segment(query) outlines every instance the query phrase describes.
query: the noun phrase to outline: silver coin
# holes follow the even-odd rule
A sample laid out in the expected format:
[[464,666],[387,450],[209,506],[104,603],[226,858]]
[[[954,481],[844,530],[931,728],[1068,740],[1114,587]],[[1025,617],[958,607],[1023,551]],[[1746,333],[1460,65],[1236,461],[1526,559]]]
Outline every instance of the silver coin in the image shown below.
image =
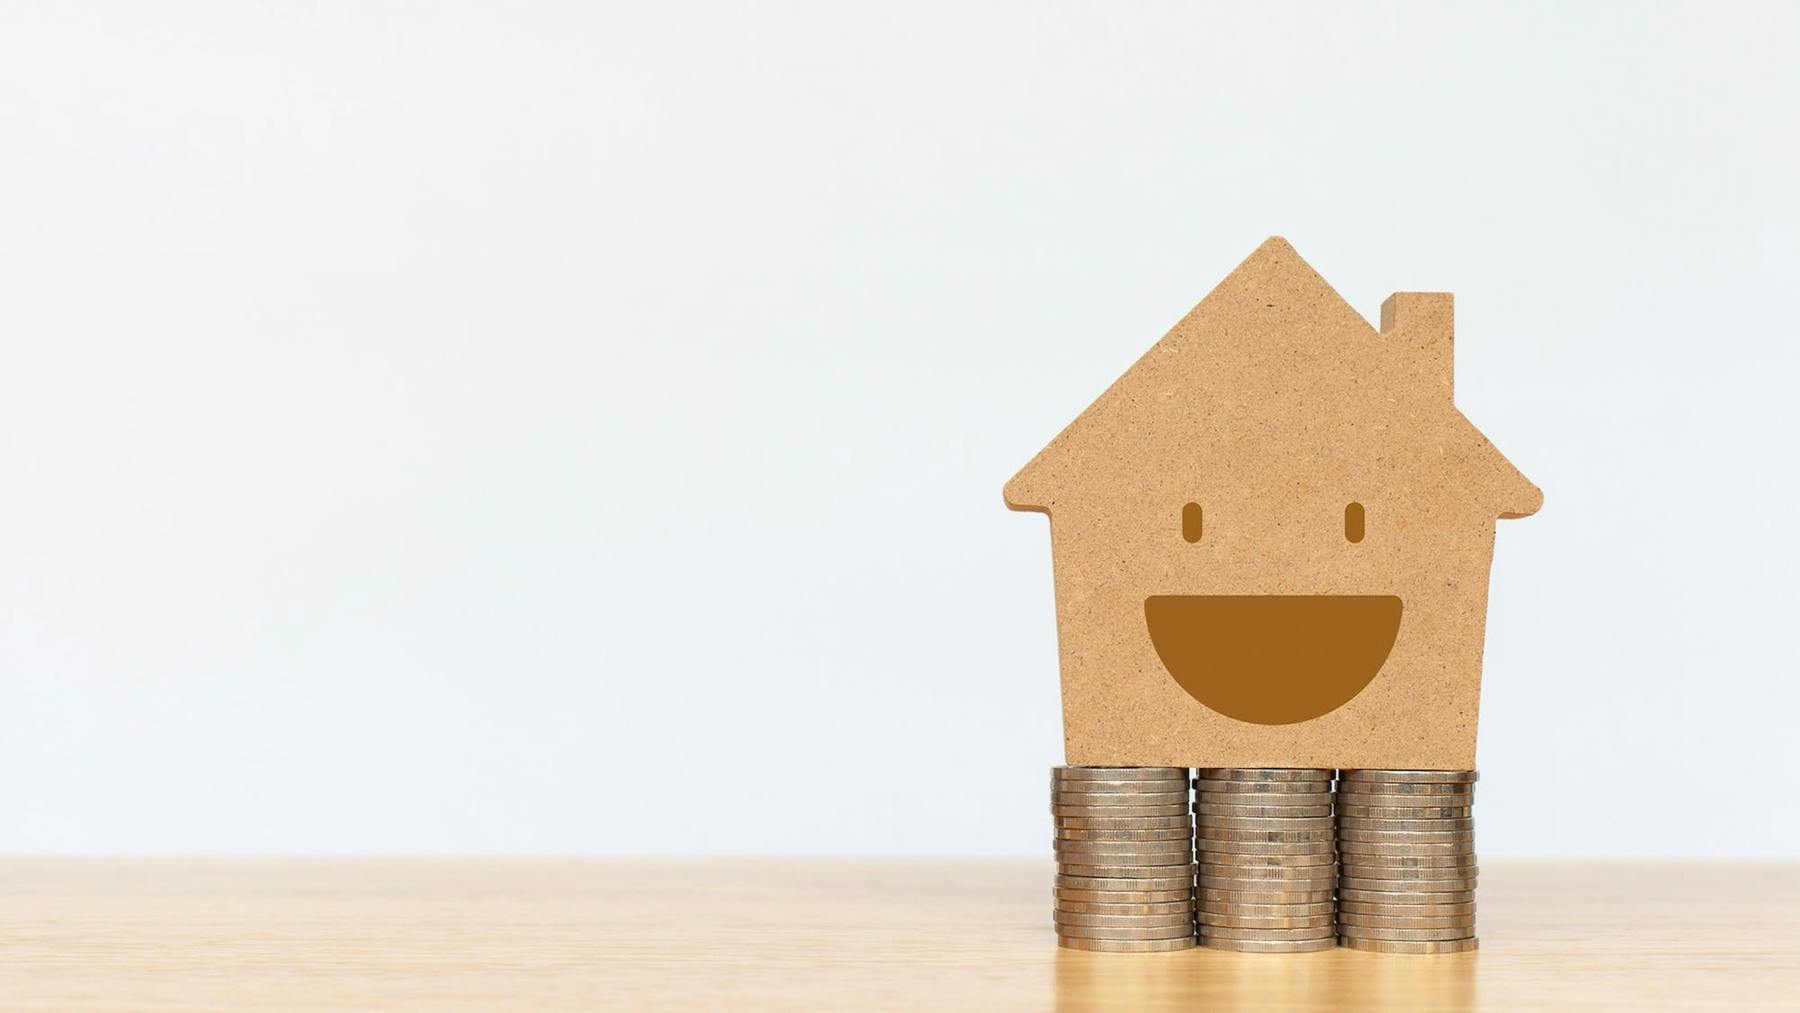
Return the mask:
[[1330,865],[1321,865],[1316,869],[1246,869],[1238,865],[1203,865],[1196,877],[1203,886],[1218,883],[1261,883],[1264,891],[1291,891],[1295,889],[1311,889],[1322,891],[1336,884],[1343,871],[1334,871]]
[[1422,869],[1364,865],[1355,863],[1342,863],[1343,874],[1366,879],[1390,881],[1398,883],[1419,880],[1435,880],[1465,878],[1474,879],[1478,874],[1478,866],[1472,862],[1468,865],[1435,867]]
[[1298,843],[1271,843],[1228,841],[1196,837],[1195,844],[1197,851],[1252,855],[1305,855],[1328,854],[1333,849],[1330,840]]
[[1338,830],[1338,840],[1376,844],[1423,845],[1461,843],[1473,843],[1473,830],[1458,830],[1439,832],[1397,832],[1364,830],[1346,828]]
[[1201,768],[1196,771],[1195,780],[1226,780],[1256,782],[1310,782],[1331,780],[1332,771],[1323,769],[1289,768]]
[[1283,953],[1321,952],[1334,949],[1338,946],[1335,936],[1322,939],[1308,940],[1236,940],[1216,938],[1201,941],[1201,945],[1207,948],[1240,952]]
[[1375,794],[1344,794],[1336,797],[1340,812],[1347,812],[1353,815],[1362,814],[1361,810],[1373,808],[1461,809],[1466,816],[1473,805],[1472,796],[1430,796]]
[[1406,820],[1469,819],[1472,814],[1471,807],[1461,806],[1422,807],[1353,805],[1340,802],[1336,808],[1338,818],[1389,820]]
[[1112,788],[1094,788],[1093,784],[1126,784],[1119,792],[1174,792],[1175,788],[1187,788],[1189,776],[1178,770],[1171,770],[1166,774],[1149,777],[1063,777],[1057,774],[1049,774],[1049,786],[1072,792],[1111,792]]
[[[1195,840],[1195,857],[1197,861],[1213,865],[1276,870],[1295,870],[1336,864],[1338,858],[1328,842],[1310,842],[1319,846],[1310,851],[1270,853],[1251,851],[1222,850],[1226,848],[1260,848],[1269,847],[1255,842],[1225,842],[1209,841],[1203,845],[1200,838]],[[1290,845],[1271,845],[1275,847],[1290,847]]]
[[1101,854],[1151,854],[1186,853],[1192,850],[1190,840],[1185,837],[1159,841],[1074,841],[1059,839],[1053,839],[1053,847],[1058,852]]
[[1378,928],[1353,925],[1340,925],[1338,932],[1344,938],[1404,941],[1430,941],[1464,939],[1473,934],[1473,927],[1463,927],[1424,929]]
[[1057,911],[1053,915],[1058,926],[1081,926],[1103,928],[1154,928],[1187,926],[1193,923],[1191,912],[1159,915],[1098,915]]
[[1179,841],[1184,843],[1192,839],[1191,827],[1179,827],[1160,830],[1119,830],[1115,829],[1091,830],[1057,827],[1055,834],[1056,839],[1066,841],[1130,843]]
[[1234,831],[1329,831],[1334,828],[1334,821],[1329,817],[1294,818],[1290,817],[1248,818],[1216,815],[1208,815],[1197,820],[1197,826]]
[[1474,784],[1379,783],[1348,781],[1337,782],[1337,791],[1342,796],[1380,795],[1416,798],[1425,797],[1435,799],[1447,798],[1467,799],[1473,796]]
[[1362,889],[1368,891],[1394,892],[1398,894],[1434,894],[1445,891],[1445,883],[1468,883],[1460,887],[1448,887],[1460,891],[1472,891],[1475,882],[1481,878],[1471,869],[1447,869],[1435,878],[1405,878],[1401,880],[1392,880],[1378,876],[1364,876],[1363,872],[1354,865],[1346,865],[1336,872],[1340,886],[1347,880],[1356,884],[1349,889]]
[[1435,869],[1455,869],[1475,866],[1478,856],[1472,852],[1441,855],[1397,855],[1357,854],[1345,857],[1345,864],[1359,868],[1374,869],[1378,868],[1426,870]]
[[1474,854],[1474,845],[1472,841],[1449,843],[1418,843],[1410,844],[1366,842],[1340,839],[1337,846],[1341,855],[1369,854],[1386,855]]
[[[1196,880],[1198,888],[1203,891],[1212,890],[1237,893],[1254,892],[1317,893],[1332,891],[1337,884],[1336,879],[1282,880],[1251,880],[1207,877]],[[1200,901],[1202,907],[1206,906],[1205,901]]]
[[1382,880],[1345,875],[1338,878],[1339,889],[1372,890],[1399,893],[1432,893],[1473,891],[1477,885],[1476,877],[1441,880]]
[[1475,902],[1474,891],[1450,892],[1414,893],[1341,888],[1338,892],[1340,902],[1346,901],[1366,903],[1427,905],[1432,904],[1471,904]]
[[1305,855],[1240,855],[1214,851],[1198,852],[1198,857],[1203,864],[1274,869],[1281,868],[1306,868],[1337,864],[1335,852],[1323,852]]
[[1333,880],[1339,874],[1336,867],[1332,865],[1301,867],[1250,867],[1204,863],[1200,863],[1198,877],[1203,880],[1225,879],[1230,880],[1294,882],[1312,880]]
[[1159,852],[1100,852],[1074,851],[1058,848],[1052,853],[1059,863],[1082,865],[1126,865],[1130,866],[1159,865],[1185,865],[1193,862],[1196,858],[1190,849],[1182,848]]
[[1187,784],[1153,790],[1128,790],[1119,784],[1107,784],[1090,789],[1084,784],[1080,790],[1065,789],[1049,791],[1049,801],[1060,806],[1161,806],[1190,801]]
[[1105,864],[1079,864],[1059,860],[1058,871],[1065,876],[1074,876],[1105,880],[1116,879],[1165,879],[1183,876],[1193,876],[1198,870],[1194,863],[1177,859],[1175,864],[1146,866],[1136,866]]
[[[1337,813],[1341,816],[1372,818],[1428,819],[1447,818],[1466,818],[1473,805],[1473,797],[1437,797],[1357,794],[1338,796],[1336,802]],[[1369,816],[1372,810],[1399,810],[1407,814],[1399,816]]]
[[1052,799],[1067,795],[1125,795],[1136,799],[1146,796],[1179,795],[1185,800],[1189,791],[1187,783],[1182,781],[1154,782],[1141,781],[1126,782],[1079,781],[1056,784],[1051,787]]
[[1215,876],[1202,872],[1196,879],[1197,888],[1242,892],[1247,891],[1280,892],[1315,892],[1333,890],[1337,884],[1337,877],[1322,877],[1298,879],[1281,879],[1275,878]]
[[1349,914],[1377,917],[1438,917],[1473,916],[1477,905],[1473,902],[1458,904],[1400,904],[1342,901],[1338,905],[1340,915]]
[[1257,884],[1256,888],[1236,889],[1213,889],[1205,886],[1198,891],[1197,905],[1204,906],[1221,903],[1228,904],[1293,904],[1326,903],[1333,899],[1333,889],[1262,889],[1263,884]]
[[1060,766],[1052,768],[1052,777],[1073,780],[1091,779],[1106,780],[1147,780],[1170,779],[1185,780],[1189,775],[1189,769],[1178,767],[1116,767],[1094,766]]
[[1332,878],[1336,874],[1339,867],[1333,864],[1298,867],[1241,866],[1236,865],[1200,862],[1198,875],[1202,877],[1253,880],[1298,880]]
[[1474,783],[1480,778],[1476,771],[1379,770],[1375,769],[1342,770],[1339,774],[1339,781],[1352,782],[1424,783]]
[[1206,803],[1197,803],[1191,808],[1203,820],[1238,819],[1279,820],[1285,822],[1301,819],[1330,818],[1332,814],[1331,805],[1269,806],[1245,805],[1225,805]]
[[1173,888],[1162,890],[1144,890],[1112,889],[1098,890],[1063,887],[1059,886],[1052,891],[1057,903],[1090,903],[1121,904],[1128,903],[1149,904],[1175,902],[1193,903],[1194,897],[1193,886],[1189,883]]
[[1294,839],[1268,839],[1260,835],[1287,833],[1283,831],[1252,831],[1259,836],[1239,838],[1234,832],[1202,824],[1196,826],[1194,839],[1196,847],[1242,854],[1278,855],[1283,854],[1309,854],[1332,849],[1335,838],[1330,831],[1298,831],[1308,836]]
[[[1169,867],[1179,874],[1166,876],[1098,877],[1068,874],[1059,867],[1053,885],[1064,890],[1107,893],[1105,898],[1081,898],[1113,900],[1178,899],[1182,896],[1191,896],[1195,878],[1176,867]],[[1173,892],[1180,891],[1177,897],[1120,897],[1119,893],[1147,894]]]
[[1333,915],[1336,909],[1334,905],[1328,902],[1282,904],[1241,904],[1215,901],[1205,905],[1205,910],[1217,914],[1237,915],[1247,917],[1295,917]]
[[1380,832],[1473,832],[1473,819],[1466,818],[1452,819],[1372,819],[1344,816],[1340,815],[1336,821],[1340,829]]
[[1196,807],[1224,805],[1251,807],[1297,806],[1312,809],[1323,807],[1329,809],[1333,801],[1333,793],[1325,792],[1268,794],[1234,793],[1222,793],[1201,789],[1194,792],[1193,803]]
[[1199,933],[1202,939],[1234,939],[1238,940],[1263,939],[1300,940],[1324,938],[1330,938],[1336,934],[1332,925],[1287,929],[1253,929],[1216,926],[1202,926]]
[[1066,874],[1094,876],[1100,878],[1128,878],[1161,877],[1176,875],[1193,864],[1193,856],[1185,851],[1163,854],[1133,854],[1127,855],[1080,853],[1059,853],[1055,856],[1059,870]]
[[1140,943],[1149,942],[1171,943],[1177,941],[1188,942],[1190,946],[1195,938],[1193,934],[1165,936],[1144,934],[1134,930],[1122,930],[1124,935],[1114,934],[1116,930],[1094,930],[1087,927],[1070,927],[1075,931],[1067,932],[1058,932],[1056,937],[1060,945],[1067,946],[1074,942]]
[[1147,864],[1175,868],[1193,864],[1197,858],[1189,849],[1179,848],[1162,852],[1103,852],[1074,852],[1058,849],[1053,853],[1059,865],[1104,867],[1116,865],[1137,868]]
[[1142,830],[1187,829],[1192,827],[1191,818],[1184,813],[1179,815],[1150,817],[1121,817],[1057,816],[1052,820],[1059,833],[1064,830]]
[[1094,796],[1110,797],[1123,795],[1125,804],[1146,804],[1139,800],[1151,799],[1159,803],[1166,801],[1162,796],[1179,796],[1185,801],[1191,790],[1186,782],[1096,782],[1084,781],[1055,784],[1051,788],[1051,798]]
[[1193,899],[1154,903],[1113,903],[1076,901],[1057,898],[1053,910],[1074,913],[1105,915],[1143,915],[1192,914],[1195,908]]
[[1316,915],[1259,917],[1228,914],[1206,910],[1196,912],[1196,921],[1201,927],[1200,931],[1204,933],[1208,927],[1238,929],[1276,929],[1280,930],[1326,928],[1334,928],[1334,916],[1330,914]]
[[1200,779],[1194,780],[1197,789],[1214,794],[1255,796],[1297,794],[1308,796],[1328,795],[1331,791],[1331,782],[1323,780],[1317,781],[1247,781]]
[[[1328,899],[1335,883],[1329,880],[1270,881],[1207,879],[1198,882],[1202,897],[1198,905],[1206,908],[1210,893],[1249,894],[1254,893],[1291,895],[1296,900],[1302,902],[1316,902],[1321,894]],[[1262,902],[1239,897],[1235,899],[1242,903]],[[1281,901],[1269,900],[1265,902],[1276,903]]]
[[[1324,875],[1337,864],[1329,853],[1308,857],[1309,865],[1280,865],[1244,864],[1236,862],[1218,860],[1242,856],[1231,856],[1218,853],[1201,851],[1195,854],[1204,871],[1210,870],[1232,874],[1248,878],[1267,877],[1303,878]],[[1298,856],[1273,856],[1291,859]],[[1266,856],[1246,856],[1252,858],[1272,857]]]
[[1473,938],[1460,940],[1427,942],[1411,941],[1378,940],[1348,937],[1340,937],[1340,945],[1350,949],[1389,954],[1442,954],[1475,951],[1478,947],[1478,940]]
[[[1194,855],[1198,861],[1224,865],[1237,865],[1233,858],[1287,857],[1305,859],[1308,866],[1330,864],[1336,857],[1329,842],[1312,842],[1318,846],[1305,850],[1293,850],[1307,847],[1301,845],[1211,841],[1207,839],[1196,839]],[[1268,849],[1290,849],[1271,851]],[[1272,866],[1257,866],[1268,868]]]
[[1192,927],[1186,923],[1166,926],[1134,928],[1064,925],[1055,926],[1058,935],[1068,938],[1144,939],[1160,939],[1177,938],[1194,935]]
[[1058,945],[1067,948],[1103,952],[1132,952],[1136,953],[1177,951],[1193,948],[1197,943],[1196,938],[1191,935],[1179,939],[1159,940],[1133,940],[1089,939],[1058,937]]
[[1379,916],[1350,913],[1338,913],[1339,924],[1367,928],[1431,929],[1459,928],[1464,930],[1464,934],[1471,934],[1476,922],[1473,914],[1438,917]]
[[1052,796],[1052,804],[1064,806],[1125,807],[1172,805],[1187,806],[1189,795],[1184,791],[1176,792],[1100,793],[1055,792]]
[[1197,836],[1210,840],[1274,843],[1307,843],[1333,840],[1335,831],[1331,828],[1315,829],[1242,830],[1218,826],[1202,820],[1197,829]]
[[1090,928],[1165,928],[1174,925],[1193,925],[1193,910],[1173,910],[1164,914],[1095,914],[1081,910],[1067,910],[1057,909],[1050,913],[1059,929],[1067,925],[1083,925]]
[[1191,855],[1184,853],[1166,855],[1126,855],[1058,854],[1056,858],[1058,872],[1069,875],[1079,875],[1097,878],[1165,878],[1181,874],[1193,864]]
[[[1087,892],[1128,891],[1135,893],[1152,893],[1190,890],[1193,886],[1192,876],[1144,878],[1136,877],[1094,877],[1061,873],[1056,876],[1054,885],[1064,889]],[[1130,899],[1143,899],[1138,896]]]
[[1113,817],[1168,817],[1185,816],[1188,807],[1180,804],[1167,805],[1109,806],[1080,805],[1052,803],[1051,813],[1056,816],[1086,818]]

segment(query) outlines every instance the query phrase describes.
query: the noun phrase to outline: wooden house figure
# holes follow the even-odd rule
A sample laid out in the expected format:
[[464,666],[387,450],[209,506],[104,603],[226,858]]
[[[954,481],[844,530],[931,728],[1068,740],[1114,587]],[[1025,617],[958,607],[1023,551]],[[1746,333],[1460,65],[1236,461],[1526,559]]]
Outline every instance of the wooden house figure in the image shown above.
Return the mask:
[[1007,506],[1050,516],[1067,762],[1076,765],[1473,769],[1488,587],[1497,519],[1532,515],[1543,496],[1453,405],[1452,297],[1445,293],[1396,293],[1385,301],[1377,331],[1283,240],[1271,237],[1005,485]]

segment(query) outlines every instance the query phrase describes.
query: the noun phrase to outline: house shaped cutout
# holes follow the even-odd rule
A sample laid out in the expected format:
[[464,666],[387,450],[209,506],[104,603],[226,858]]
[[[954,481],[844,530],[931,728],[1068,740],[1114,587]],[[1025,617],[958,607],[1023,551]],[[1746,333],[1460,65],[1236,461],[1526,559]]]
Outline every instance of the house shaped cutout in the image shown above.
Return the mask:
[[1069,764],[1473,769],[1489,575],[1497,520],[1536,512],[1543,496],[1453,405],[1451,296],[1443,293],[1396,293],[1384,303],[1379,331],[1354,310],[1282,238],[1263,244],[1005,485],[1007,506],[1050,515],[1067,758]]

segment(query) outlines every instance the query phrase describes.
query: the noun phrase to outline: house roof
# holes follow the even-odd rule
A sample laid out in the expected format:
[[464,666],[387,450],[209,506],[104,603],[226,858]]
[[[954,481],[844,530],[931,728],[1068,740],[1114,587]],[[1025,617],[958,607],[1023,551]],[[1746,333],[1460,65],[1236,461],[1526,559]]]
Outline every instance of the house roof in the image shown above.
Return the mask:
[[1377,331],[1279,236],[1259,247],[1005,485],[1005,500],[1012,509],[1049,511],[1061,492],[1073,486],[1128,479],[1120,462],[1141,461],[1146,444],[1186,461],[1240,458],[1252,453],[1332,453],[1353,430],[1362,443],[1412,441],[1462,470],[1458,483],[1501,517],[1529,516],[1541,505],[1542,494],[1453,406],[1451,297],[1441,293],[1396,293],[1383,308],[1383,328]]

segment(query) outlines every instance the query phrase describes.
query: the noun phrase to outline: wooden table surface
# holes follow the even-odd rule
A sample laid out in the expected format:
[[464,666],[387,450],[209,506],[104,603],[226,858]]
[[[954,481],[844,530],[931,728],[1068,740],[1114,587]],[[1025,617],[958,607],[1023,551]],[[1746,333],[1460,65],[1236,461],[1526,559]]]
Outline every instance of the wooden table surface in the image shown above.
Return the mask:
[[497,1009],[690,1008],[1195,1008],[1445,1010],[1470,1008],[1800,1009],[1800,863],[1483,863],[1478,953],[1435,957],[1388,956],[1346,951],[1291,956],[1204,951],[1141,955],[1096,954],[1056,948],[1049,928],[1049,860],[274,860],[10,859],[0,865],[0,1009]]

